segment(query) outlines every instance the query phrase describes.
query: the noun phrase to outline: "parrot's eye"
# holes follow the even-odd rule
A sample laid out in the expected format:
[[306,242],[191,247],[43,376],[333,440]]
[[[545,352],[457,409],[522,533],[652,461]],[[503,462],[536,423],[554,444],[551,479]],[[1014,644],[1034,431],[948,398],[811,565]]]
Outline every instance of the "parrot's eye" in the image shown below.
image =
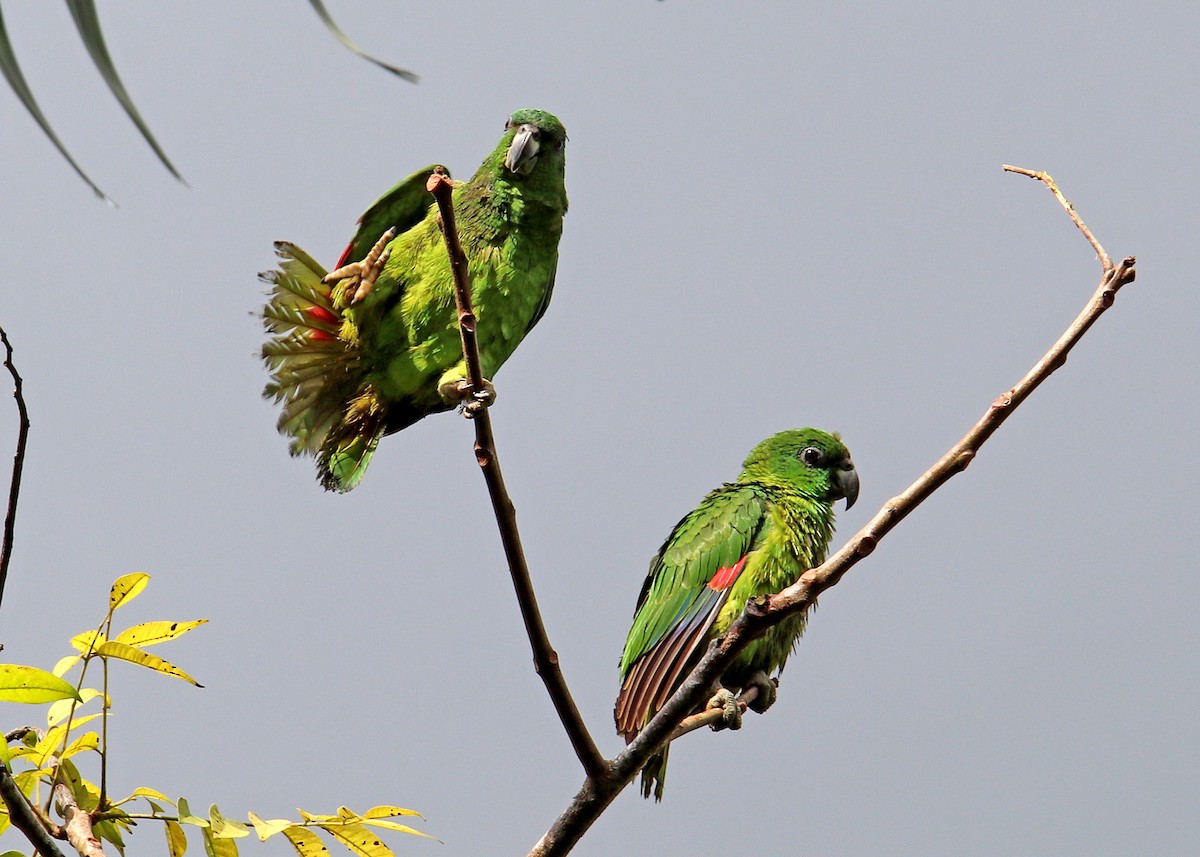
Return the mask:
[[815,466],[820,463],[823,457],[822,451],[814,446],[802,449],[799,456],[804,463],[810,466]]

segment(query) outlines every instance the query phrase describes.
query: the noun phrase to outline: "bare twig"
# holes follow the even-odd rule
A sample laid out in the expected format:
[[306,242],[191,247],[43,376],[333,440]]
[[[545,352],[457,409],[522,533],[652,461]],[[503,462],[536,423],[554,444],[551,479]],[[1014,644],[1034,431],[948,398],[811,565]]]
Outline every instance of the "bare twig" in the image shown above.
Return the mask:
[[1053,179],[1048,173],[1005,164],[1002,169],[1038,180],[1047,186],[1067,212],[1073,222],[1081,231],[1095,250],[1101,262],[1104,273],[1110,272],[1114,267],[1111,259],[1083,221],[1078,215],[1073,205],[1063,194]]
[[[608,764],[596,746],[585,725],[562,674],[557,654],[551,645],[536,600],[516,521],[516,512],[505,486],[497,455],[489,416],[486,407],[472,413],[476,432],[475,456],[485,478],[518,602],[534,657],[535,670],[542,679],[574,750],[589,779],[607,776]],[[455,283],[459,325],[468,376],[474,390],[481,391],[485,387],[476,334],[476,321],[471,302],[471,290],[467,262],[457,234],[452,201],[452,183],[447,175],[438,171],[428,180],[427,189],[434,194],[441,213],[443,229]]]
[[1002,423],[1051,373],[1064,364],[1071,349],[1105,310],[1112,305],[1116,292],[1135,278],[1135,258],[1127,257],[1116,268],[1047,174],[1011,169],[1040,179],[1051,189],[1100,256],[1104,270],[1098,288],[1072,324],[1037,363],[1014,387],[997,398],[967,434],[901,494],[893,498],[843,547],[821,565],[805,572],[796,583],[776,594],[749,600],[743,613],[726,633],[712,642],[699,664],[627,748],[612,760],[609,778],[589,778],[563,813],[530,852],[530,857],[549,857],[566,854],[653,754],[698,718],[688,716],[703,704],[714,682],[752,640],[783,619],[812,607],[820,593],[837,584],[848,570],[874,550],[878,541],[951,477],[966,469],[980,448]]
[[0,603],[2,601],[12,550],[16,515],[27,440],[30,424],[22,390],[23,382],[12,361],[13,349],[4,330],[0,327],[0,341],[4,346],[6,354],[4,364],[14,381],[14,397],[17,403],[19,422],[18,438],[11,479],[7,511],[4,525],[3,540],[0,544]]
[[15,782],[7,766],[0,761],[0,796],[8,810],[9,817],[13,825],[23,834],[33,847],[45,857],[65,857]]

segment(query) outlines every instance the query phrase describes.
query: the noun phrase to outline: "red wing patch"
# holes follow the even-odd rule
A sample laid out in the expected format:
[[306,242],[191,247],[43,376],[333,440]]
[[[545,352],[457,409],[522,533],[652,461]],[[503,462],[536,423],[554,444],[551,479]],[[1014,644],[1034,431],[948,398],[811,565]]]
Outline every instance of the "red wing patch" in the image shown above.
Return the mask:
[[352,240],[347,246],[332,270],[336,270],[344,266],[348,261],[354,246],[354,242]]
[[719,569],[707,585],[710,588],[717,591],[721,591],[731,587],[738,577],[743,569],[748,558],[748,554],[740,559],[736,564],[730,567]]

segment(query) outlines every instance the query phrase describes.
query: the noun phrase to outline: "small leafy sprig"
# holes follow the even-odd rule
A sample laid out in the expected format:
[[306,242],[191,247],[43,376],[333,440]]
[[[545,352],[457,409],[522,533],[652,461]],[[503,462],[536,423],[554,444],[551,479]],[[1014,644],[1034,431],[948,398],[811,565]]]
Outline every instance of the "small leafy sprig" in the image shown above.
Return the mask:
[[[214,803],[205,816],[194,814],[186,798],[171,799],[158,790],[143,785],[122,799],[110,800],[107,784],[109,689],[109,662],[124,661],[202,687],[191,675],[145,648],[176,639],[206,623],[208,619],[142,622],[112,634],[114,612],[136,598],[150,582],[149,574],[135,573],[120,577],[111,587],[106,613],[96,628],[73,636],[70,642],[77,653],[62,658],[50,672],[24,665],[0,664],[0,701],[48,705],[45,729],[26,726],[8,732],[0,751],[0,834],[14,826],[46,857],[63,857],[55,842],[66,841],[83,857],[103,857],[105,842],[124,855],[125,838],[139,819],[163,823],[169,857],[183,857],[188,846],[184,825],[199,829],[206,853],[212,857],[238,857],[237,839],[249,836],[252,828],[261,841],[281,833],[302,857],[321,857],[330,853],[314,829],[322,831],[360,857],[392,857],[393,853],[378,837],[379,830],[429,836],[392,818],[420,815],[413,810],[389,805],[376,806],[360,814],[341,806],[333,816],[299,811],[300,820],[262,818],[250,811],[247,824],[226,818]],[[99,755],[99,785],[83,777],[77,763],[87,751]],[[101,688],[83,686],[90,666],[99,661],[102,677]],[[127,806],[140,800],[148,804],[148,812],[132,812]],[[77,666],[81,667],[74,684],[63,678]],[[84,708],[99,700],[99,711]],[[50,808],[54,807],[61,822],[54,820]],[[20,854],[11,850],[0,857]]]

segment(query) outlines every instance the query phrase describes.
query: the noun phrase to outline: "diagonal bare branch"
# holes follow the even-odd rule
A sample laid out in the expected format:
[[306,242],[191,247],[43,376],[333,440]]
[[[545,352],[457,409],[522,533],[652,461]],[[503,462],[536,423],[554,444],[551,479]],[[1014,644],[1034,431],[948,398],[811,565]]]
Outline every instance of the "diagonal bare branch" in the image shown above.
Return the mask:
[[1046,183],[1099,254],[1103,270],[1099,286],[1072,324],[1014,387],[998,397],[965,436],[903,492],[887,502],[861,530],[823,564],[804,573],[797,582],[778,593],[749,600],[742,615],[725,634],[713,641],[697,667],[625,750],[612,760],[607,778],[588,778],[573,800],[530,852],[530,857],[550,857],[567,854],[600,815],[654,753],[688,727],[703,723],[703,715],[688,717],[703,705],[712,685],[748,643],[785,618],[812,607],[820,593],[837,584],[849,569],[874,551],[880,539],[950,478],[966,469],[982,445],[1008,417],[1048,376],[1064,364],[1071,349],[1113,302],[1117,291],[1135,278],[1135,258],[1127,257],[1115,268],[1093,236],[1047,174],[1014,169]]
[[23,396],[23,382],[13,363],[13,350],[5,331],[0,327],[0,341],[5,349],[4,365],[8,370],[14,381],[14,397],[17,403],[19,426],[17,445],[15,453],[2,541],[0,545],[0,603],[2,601],[13,544],[16,514],[28,434],[30,426],[27,409]]
[[[607,776],[608,766],[587,729],[562,674],[557,655],[550,642],[536,600],[516,521],[516,511],[506,489],[496,452],[490,419],[486,407],[476,411],[466,410],[467,415],[473,417],[476,431],[475,456],[485,478],[518,602],[533,652],[535,669],[544,684],[572,745],[589,779]],[[428,180],[427,187],[437,200],[455,284],[459,326],[469,378],[474,390],[479,391],[485,387],[476,335],[476,319],[473,312],[467,261],[458,238],[452,201],[453,183],[440,169]]]
[[7,809],[13,826],[17,828],[43,857],[64,857],[63,852],[59,849],[14,780],[9,769],[4,763],[0,761],[0,797]]

